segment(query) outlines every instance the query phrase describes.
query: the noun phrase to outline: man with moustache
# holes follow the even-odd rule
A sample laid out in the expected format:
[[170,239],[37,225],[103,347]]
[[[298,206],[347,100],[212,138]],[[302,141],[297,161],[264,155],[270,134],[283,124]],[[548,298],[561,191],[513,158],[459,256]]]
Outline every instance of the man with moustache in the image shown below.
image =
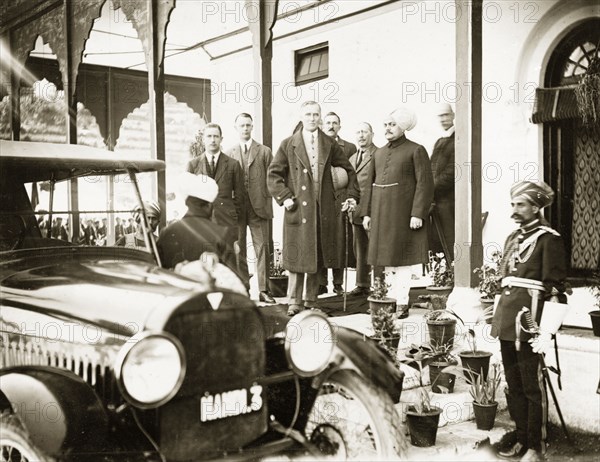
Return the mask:
[[343,205],[349,211],[354,210],[359,193],[354,170],[338,143],[333,140],[317,128],[322,113],[319,104],[313,101],[308,101],[302,104],[301,113],[303,128],[290,137],[283,140],[268,170],[268,189],[278,204],[285,207],[283,235],[283,267],[290,272],[288,290],[289,304],[288,315],[293,315],[307,308],[312,308],[316,306],[321,268],[329,266],[335,261],[336,235],[335,221],[336,207],[331,167],[340,167],[346,171],[348,178],[348,198]]
[[[336,207],[336,226],[337,236],[336,243],[337,257],[333,263],[332,271],[334,288],[334,292],[338,295],[343,294],[343,286],[344,270],[346,262],[346,252],[348,252],[349,264],[352,267],[355,259],[350,243],[353,239],[350,231],[346,242],[346,222],[347,218],[346,214],[341,212],[342,204],[347,199],[346,188],[335,191]],[[356,146],[352,143],[341,138],[338,134],[341,128],[341,121],[339,116],[334,112],[329,112],[323,120],[324,132],[338,142],[348,160],[356,151]],[[328,279],[328,267],[324,267],[322,271],[320,282],[319,293],[327,293]]]
[[[215,180],[219,190],[218,195],[213,204],[212,221],[217,224],[225,227],[226,231],[225,241],[235,249],[238,259],[238,274],[242,275],[241,266],[239,260],[241,243],[238,242],[244,196],[244,175],[239,163],[221,151],[222,135],[221,127],[214,123],[209,123],[203,128],[203,140],[205,152],[188,162],[187,171],[196,175],[203,174]],[[249,290],[249,282],[247,277],[243,282]]]
[[[371,276],[370,267],[367,261],[369,237],[367,232],[362,225],[361,208],[363,204],[361,200],[352,216],[353,247],[356,258],[356,287],[347,294],[356,296],[369,294],[371,283]],[[371,189],[370,176],[370,171],[372,156],[377,149],[373,142],[373,130],[370,124],[366,122],[360,123],[356,132],[358,148],[358,152],[350,157],[350,162],[356,171],[361,197],[365,197],[367,189]]]
[[428,215],[433,196],[433,181],[429,157],[424,147],[407,139],[404,132],[416,126],[416,115],[409,109],[402,107],[395,110],[384,120],[385,136],[389,143],[375,152],[372,159],[368,182],[373,187],[366,190],[361,202],[361,212],[365,229],[371,232],[369,238],[368,261],[371,265],[384,267],[386,282],[391,284],[390,296],[397,299],[399,319],[408,317],[408,300],[412,273],[418,269],[414,266],[424,264],[428,261]]
[[[431,213],[430,242],[430,249],[435,253],[443,252],[449,262],[454,260],[455,225],[455,140],[454,113],[449,103],[443,103],[438,110],[438,115],[441,125],[445,132],[443,137],[438,140],[434,146],[431,161],[434,185],[434,202]],[[445,249],[440,234],[444,237]]]
[[245,281],[249,279],[247,259],[247,227],[250,228],[253,246],[257,260],[257,273],[259,292],[259,300],[268,303],[275,303],[273,296],[269,293],[268,286],[269,267],[268,262],[270,237],[269,239],[270,222],[273,217],[272,200],[267,188],[267,169],[272,160],[272,154],[270,148],[259,143],[252,139],[253,120],[250,114],[242,113],[235,118],[235,127],[239,137],[239,142],[226,153],[238,162],[242,168],[244,179],[244,201],[241,212],[238,242],[240,246],[240,270]]
[[[547,321],[559,315],[558,306],[547,302],[566,303],[566,293],[572,293],[566,281],[566,259],[563,241],[559,233],[548,226],[541,213],[542,209],[552,203],[555,193],[546,183],[523,181],[514,185],[511,189],[512,218],[520,227],[506,239],[500,270],[502,277],[502,287],[493,319],[491,334],[499,339],[505,376],[509,391],[507,398],[511,416],[515,420],[517,441],[511,448],[499,452],[500,457],[513,458],[521,457],[520,461],[542,461],[545,447],[547,412],[547,398],[541,370],[540,356],[549,348],[552,332],[546,332]],[[532,317],[540,327],[541,334],[534,339],[527,333],[517,328],[521,319],[519,313],[524,307],[530,309]],[[555,325],[556,330],[562,321],[561,317]]]

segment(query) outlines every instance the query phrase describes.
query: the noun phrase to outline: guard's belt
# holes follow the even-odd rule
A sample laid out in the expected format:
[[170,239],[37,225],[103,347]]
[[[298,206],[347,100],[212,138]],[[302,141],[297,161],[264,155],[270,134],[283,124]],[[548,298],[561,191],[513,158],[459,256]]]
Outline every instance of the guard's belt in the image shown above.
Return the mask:
[[542,282],[537,280],[517,277],[509,276],[502,279],[501,284],[502,287],[519,287],[529,289],[538,290],[544,292],[545,288]]

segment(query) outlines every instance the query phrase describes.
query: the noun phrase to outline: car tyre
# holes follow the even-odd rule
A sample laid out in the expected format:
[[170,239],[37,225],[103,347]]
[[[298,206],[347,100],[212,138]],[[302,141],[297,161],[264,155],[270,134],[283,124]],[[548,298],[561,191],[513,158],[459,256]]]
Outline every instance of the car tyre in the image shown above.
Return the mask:
[[[408,445],[406,434],[400,418],[388,393],[366,380],[354,371],[340,370],[335,372],[325,380],[314,406],[306,428],[306,435],[314,440],[313,432],[320,427],[334,427],[348,445],[363,449],[365,444],[361,441],[346,441],[354,436],[352,429],[345,429],[345,416],[351,417],[355,415],[354,402],[361,407],[371,423],[372,428],[366,429],[363,436],[371,438],[374,443],[374,454],[356,453],[351,446],[342,452],[347,452],[347,459],[363,460],[367,457],[371,460],[394,460],[403,455]],[[350,406],[347,412],[343,409],[346,403]]]
[[54,462],[55,459],[46,455],[38,448],[32,442],[27,431],[23,427],[17,416],[7,412],[5,412],[0,415],[0,460],[4,461],[35,462]]

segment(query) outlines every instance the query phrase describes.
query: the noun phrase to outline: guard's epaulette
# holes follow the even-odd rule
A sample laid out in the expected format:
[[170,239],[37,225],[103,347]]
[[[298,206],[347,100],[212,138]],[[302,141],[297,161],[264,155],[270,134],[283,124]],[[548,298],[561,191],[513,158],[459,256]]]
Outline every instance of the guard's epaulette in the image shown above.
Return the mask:
[[560,233],[552,228],[547,226],[540,226],[539,229],[542,229],[547,232],[560,237]]

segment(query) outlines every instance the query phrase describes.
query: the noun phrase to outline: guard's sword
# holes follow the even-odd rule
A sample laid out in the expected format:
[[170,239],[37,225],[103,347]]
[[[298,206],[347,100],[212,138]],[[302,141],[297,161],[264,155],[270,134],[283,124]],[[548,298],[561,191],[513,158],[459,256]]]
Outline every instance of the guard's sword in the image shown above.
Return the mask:
[[[548,368],[545,362],[544,354],[540,352],[539,359],[544,379],[551,393],[563,430],[568,441],[571,446],[575,447],[569,433],[561,410],[548,372]],[[539,327],[532,317],[530,310],[524,306],[517,315],[516,320],[517,328],[532,335],[534,338],[540,336],[540,331]],[[524,318],[527,326],[527,328],[523,327],[521,323],[521,318]],[[532,305],[537,305],[537,301],[532,301]],[[537,297],[533,299],[537,300]],[[520,335],[517,336],[519,339]]]

